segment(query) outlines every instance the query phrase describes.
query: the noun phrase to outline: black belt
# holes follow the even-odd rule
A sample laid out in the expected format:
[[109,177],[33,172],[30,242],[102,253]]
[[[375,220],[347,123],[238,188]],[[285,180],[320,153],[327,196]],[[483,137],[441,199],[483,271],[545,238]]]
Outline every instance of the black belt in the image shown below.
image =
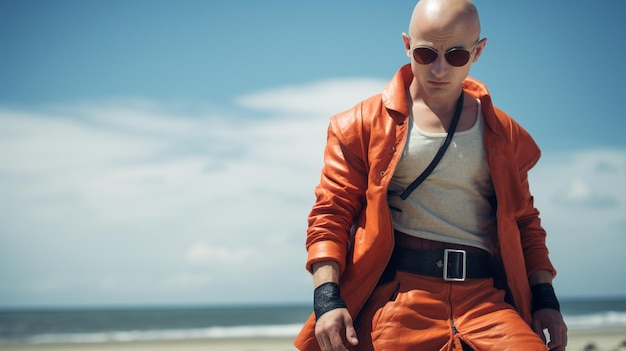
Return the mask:
[[465,250],[449,249],[438,251],[411,249],[396,246],[390,263],[396,270],[415,274],[435,277],[439,277],[447,281],[463,281],[467,279],[480,279],[492,277],[492,262],[491,257],[488,253],[482,254],[469,254]]

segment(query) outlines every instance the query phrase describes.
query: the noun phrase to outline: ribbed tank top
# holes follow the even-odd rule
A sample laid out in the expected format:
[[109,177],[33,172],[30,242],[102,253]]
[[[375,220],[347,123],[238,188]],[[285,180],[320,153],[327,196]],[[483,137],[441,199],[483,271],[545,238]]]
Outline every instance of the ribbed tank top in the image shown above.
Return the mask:
[[484,117],[478,101],[479,106],[476,121],[470,129],[456,132],[448,149],[438,165],[419,187],[404,201],[398,196],[427,166],[431,161],[446,137],[446,133],[432,133],[421,130],[410,115],[408,138],[401,158],[390,183],[388,200],[395,229],[407,234],[426,239],[478,247],[493,253],[495,240],[495,194],[491,179],[483,144]]

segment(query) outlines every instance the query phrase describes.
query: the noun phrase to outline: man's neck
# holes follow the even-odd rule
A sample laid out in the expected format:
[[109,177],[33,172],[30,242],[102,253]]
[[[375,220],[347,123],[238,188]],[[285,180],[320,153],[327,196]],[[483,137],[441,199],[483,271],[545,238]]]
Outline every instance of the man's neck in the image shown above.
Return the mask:
[[459,87],[458,91],[448,94],[443,94],[434,96],[432,95],[426,94],[426,90],[421,88],[414,80],[409,87],[409,100],[410,105],[425,105],[434,113],[439,116],[447,116],[454,111],[459,97],[462,91],[462,87]]

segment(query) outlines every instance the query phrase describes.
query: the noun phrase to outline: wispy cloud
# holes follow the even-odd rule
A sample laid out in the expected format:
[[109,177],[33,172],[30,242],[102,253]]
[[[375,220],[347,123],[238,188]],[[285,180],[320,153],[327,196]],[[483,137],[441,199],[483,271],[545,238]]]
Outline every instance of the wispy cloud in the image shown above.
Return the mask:
[[[326,81],[262,92],[237,99],[240,106],[233,112],[194,106],[192,113],[182,105],[172,107],[149,101],[126,100],[58,106],[35,110],[0,108],[0,278],[0,305],[44,303],[65,304],[77,301],[84,303],[165,302],[302,301],[310,298],[310,279],[304,270],[306,217],[314,200],[313,189],[318,181],[328,117],[379,91],[385,82],[364,79]],[[590,258],[589,245],[571,246],[574,237],[587,245],[590,231],[607,240],[594,242],[606,251],[624,245],[624,239],[614,235],[624,224],[624,188],[622,184],[626,170],[626,150],[598,150],[546,156],[532,175],[533,187],[553,244],[553,256],[561,268],[562,284],[576,291],[591,292],[601,286],[578,286],[581,276],[598,274],[593,267],[577,271],[575,282],[569,268],[582,257]],[[275,278],[283,282],[272,289]],[[295,281],[286,289],[284,281]]]
[[270,112],[276,114],[314,116],[329,116],[349,108],[365,98],[380,92],[384,86],[385,81],[366,78],[354,78],[352,79],[331,79],[298,86],[290,86],[257,93],[242,97],[237,100],[239,104],[256,109]]
[[592,209],[597,208],[603,208],[618,207],[620,199],[614,194],[594,192],[591,185],[580,179],[573,179],[563,187],[559,193],[555,194],[554,201],[565,206],[580,207],[584,207]]
[[[285,97],[282,91],[263,92],[240,99],[246,115],[193,107],[193,113],[186,110],[184,105],[170,106],[144,100],[122,100],[47,107],[36,110],[0,108],[0,189],[3,195],[0,201],[0,277],[12,283],[0,287],[0,304],[44,302],[69,304],[79,292],[90,294],[92,302],[107,302],[107,297],[127,294],[129,302],[139,298],[142,289],[157,286],[152,295],[155,300],[177,300],[170,293],[187,289],[189,294],[216,300],[256,299],[254,292],[232,290],[239,280],[263,285],[263,274],[273,270],[305,277],[303,244],[307,213],[313,200],[313,188],[319,176],[328,115],[320,112],[319,106],[345,103],[345,96],[357,100],[356,94],[365,92],[361,81],[323,83],[297,88]],[[255,114],[269,113],[276,117],[253,118]],[[295,299],[291,289],[289,297],[276,295],[276,299]],[[308,281],[302,296],[308,296]],[[366,93],[373,95],[379,86]],[[319,107],[311,113],[311,105]]]

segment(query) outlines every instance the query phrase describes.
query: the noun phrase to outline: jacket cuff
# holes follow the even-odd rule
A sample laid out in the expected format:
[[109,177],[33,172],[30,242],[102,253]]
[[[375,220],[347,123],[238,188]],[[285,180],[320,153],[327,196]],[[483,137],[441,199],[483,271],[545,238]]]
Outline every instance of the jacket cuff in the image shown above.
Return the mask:
[[547,256],[543,255],[538,255],[534,257],[526,257],[527,263],[526,268],[528,276],[529,277],[539,270],[549,271],[554,278],[556,275],[556,270]]
[[312,274],[312,268],[314,264],[322,262],[334,261],[339,265],[340,271],[340,275],[345,269],[345,259],[344,259],[346,251],[345,247],[333,241],[326,240],[326,241],[317,242],[308,247],[308,257],[306,265],[306,269]]

